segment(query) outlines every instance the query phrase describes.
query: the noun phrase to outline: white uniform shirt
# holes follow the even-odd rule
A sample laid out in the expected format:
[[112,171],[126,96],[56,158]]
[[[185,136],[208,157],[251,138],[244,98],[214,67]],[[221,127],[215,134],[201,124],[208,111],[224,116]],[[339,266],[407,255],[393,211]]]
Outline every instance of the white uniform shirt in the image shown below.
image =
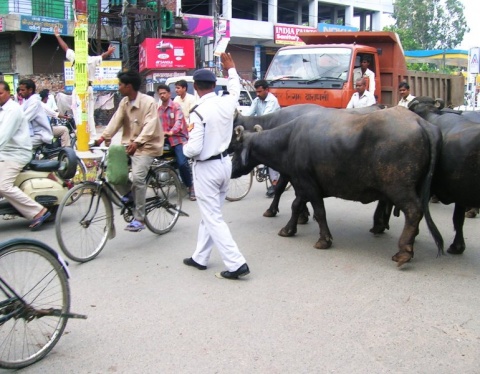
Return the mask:
[[364,77],[368,77],[369,79],[368,91],[372,93],[373,94],[375,90],[375,73],[369,69],[367,67],[366,72],[362,74],[362,71],[360,67],[359,68],[355,68],[353,72],[353,80],[354,84],[356,83],[357,79]]
[[5,161],[13,161],[22,164],[27,164],[32,158],[32,144],[30,136],[29,126],[21,106],[16,102],[10,99],[2,106],[0,106],[0,160]]
[[369,106],[375,104],[376,102],[374,95],[370,92],[366,90],[365,90],[361,97],[358,92],[355,92],[352,96],[352,97],[347,106],[347,108],[361,108]]
[[231,141],[233,129],[233,113],[237,107],[241,87],[239,77],[235,68],[231,68],[228,72],[229,77],[227,85],[228,95],[217,96],[215,92],[208,93],[199,99],[197,108],[195,110],[203,117],[203,121],[194,111],[190,115],[190,123],[194,126],[189,135],[188,143],[184,144],[183,149],[185,156],[197,160],[206,160],[213,156],[220,154],[227,149]]
[[402,106],[403,107],[408,108],[409,103],[416,97],[410,94],[404,99],[400,99],[398,106]]

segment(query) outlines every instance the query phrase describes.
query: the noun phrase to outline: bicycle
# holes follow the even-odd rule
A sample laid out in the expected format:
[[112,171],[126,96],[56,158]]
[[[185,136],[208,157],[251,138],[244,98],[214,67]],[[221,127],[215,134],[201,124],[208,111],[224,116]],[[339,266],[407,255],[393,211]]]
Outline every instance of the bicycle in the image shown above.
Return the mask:
[[53,348],[59,340],[63,333],[69,318],[76,318],[87,319],[85,315],[70,313],[70,306],[69,273],[66,264],[56,251],[45,244],[35,240],[27,239],[12,239],[0,244],[0,368],[9,369],[19,369],[30,365],[44,358]]
[[[232,178],[230,181],[229,187],[226,198],[229,201],[238,201],[244,198],[249,192],[252,186],[254,176],[257,181],[261,183],[266,182],[267,191],[272,185],[272,183],[270,178],[268,166],[264,165],[259,165],[253,169],[250,173],[235,179]],[[286,190],[290,189],[291,184],[289,183],[285,189]]]
[[[61,249],[69,259],[79,262],[87,262],[98,256],[105,246],[107,241],[115,237],[114,217],[112,201],[121,208],[120,213],[126,222],[131,222],[133,218],[134,202],[122,202],[122,197],[108,181],[105,175],[108,147],[92,147],[91,150],[98,150],[103,152],[103,157],[97,165],[98,169],[96,180],[84,182],[72,188],[66,195],[60,204],[55,223],[56,236]],[[150,231],[160,235],[169,232],[175,225],[180,215],[189,217],[182,209],[182,196],[181,183],[175,170],[172,165],[173,161],[160,158],[153,161],[146,178],[147,191],[145,224]]]

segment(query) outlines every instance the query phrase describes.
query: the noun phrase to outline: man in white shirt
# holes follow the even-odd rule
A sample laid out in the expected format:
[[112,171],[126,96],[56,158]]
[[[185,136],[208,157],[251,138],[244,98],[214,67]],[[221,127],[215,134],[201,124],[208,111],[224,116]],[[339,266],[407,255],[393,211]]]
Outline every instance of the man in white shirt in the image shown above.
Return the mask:
[[35,82],[30,79],[23,79],[19,81],[19,93],[24,98],[24,102],[22,106],[28,123],[30,127],[30,134],[32,141],[33,148],[39,147],[43,144],[51,144],[53,140],[53,134],[51,126],[46,114],[41,104],[39,96],[35,95],[36,87]]
[[[253,101],[249,109],[244,112],[244,115],[251,116],[259,116],[271,113],[275,111],[280,109],[280,104],[279,106],[278,100],[273,94],[269,92],[269,83],[265,80],[257,80],[254,84],[257,96]],[[280,174],[272,168],[269,168],[269,174],[272,186],[268,187],[266,195],[268,197],[273,197],[275,192],[275,187],[278,181]]]
[[224,219],[221,210],[224,203],[230,180],[232,165],[227,149],[231,140],[233,129],[233,120],[240,92],[240,82],[233,60],[229,54],[221,53],[221,61],[224,69],[228,71],[228,80],[227,87],[229,95],[217,96],[215,92],[216,77],[210,70],[202,69],[196,70],[193,76],[195,88],[200,98],[190,117],[191,127],[188,143],[183,146],[184,155],[194,160],[193,169],[197,201],[200,210],[201,220],[199,225],[196,249],[191,257],[184,259],[183,263],[201,270],[205,270],[209,261],[212,249],[216,246],[227,269],[218,274],[218,278],[235,279],[248,275],[250,271],[245,259],[233,238],[227,224]]
[[24,113],[19,104],[10,98],[10,89],[8,83],[0,80],[0,194],[26,218],[32,220],[30,228],[35,229],[39,228],[51,214],[46,208],[36,202],[14,185],[16,178],[23,168],[32,158],[32,145],[30,134],[29,126]]
[[179,104],[182,110],[185,120],[188,126],[189,122],[190,111],[195,105],[196,100],[195,96],[187,92],[188,86],[187,81],[182,79],[175,83],[175,88],[176,96],[173,101]]
[[[62,118],[63,119],[68,119],[68,117],[59,113],[58,111],[53,110],[51,105],[48,104],[49,98],[51,96],[48,89],[43,89],[39,94],[41,101],[42,106],[46,114],[49,119],[53,118],[54,119]],[[59,138],[61,143],[61,147],[71,147],[71,141],[69,131],[67,127],[56,124],[52,126],[52,130],[54,137]]]
[[401,98],[398,104],[400,106],[407,108],[412,100],[416,97],[410,94],[410,87],[408,83],[406,82],[401,82],[399,85],[399,93]]
[[370,63],[370,57],[368,56],[362,56],[361,61],[361,66],[357,68],[354,69],[353,74],[353,79],[355,83],[359,78],[366,77],[368,77],[369,80],[368,91],[372,93],[373,95],[375,92],[375,73],[371,70],[369,69]]
[[372,93],[366,90],[366,82],[364,78],[358,78],[355,83],[356,92],[352,95],[352,97],[347,106],[347,108],[361,108],[366,107],[372,105],[376,103],[376,99]]

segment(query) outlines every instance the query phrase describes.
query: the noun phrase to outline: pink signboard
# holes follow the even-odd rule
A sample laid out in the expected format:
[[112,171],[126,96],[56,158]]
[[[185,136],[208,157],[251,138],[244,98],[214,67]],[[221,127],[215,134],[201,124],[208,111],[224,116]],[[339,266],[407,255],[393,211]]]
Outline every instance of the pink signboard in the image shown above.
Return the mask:
[[195,62],[195,48],[193,39],[169,39],[147,38],[140,44],[139,51],[139,68],[140,72],[149,69],[155,69],[160,70],[164,69],[168,70],[177,69],[191,69],[196,67]]
[[[214,28],[213,21],[213,17],[197,17],[189,15],[184,17],[188,24],[188,31],[185,32],[185,35],[201,36],[212,37],[214,36],[213,29]],[[230,38],[230,20],[220,19],[217,21],[219,22],[218,26],[219,34],[227,38]]]
[[310,27],[305,27],[293,25],[289,25],[285,24],[284,25],[276,24],[274,27],[274,42],[277,44],[301,45],[306,44],[298,37],[298,33],[303,32],[316,32],[317,29]]

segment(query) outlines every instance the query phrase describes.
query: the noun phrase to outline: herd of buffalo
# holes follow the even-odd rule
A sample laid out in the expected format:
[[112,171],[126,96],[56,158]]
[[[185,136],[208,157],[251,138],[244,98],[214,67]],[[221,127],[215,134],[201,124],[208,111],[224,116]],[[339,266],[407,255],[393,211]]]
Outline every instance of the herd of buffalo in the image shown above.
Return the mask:
[[277,215],[280,196],[289,181],[296,191],[290,221],[278,232],[282,237],[296,234],[297,224],[308,221],[307,201],[313,206],[313,217],[319,223],[320,237],[314,248],[327,249],[333,244],[327,221],[323,198],[334,197],[366,203],[378,201],[371,232],[380,233],[389,228],[389,219],[393,208],[404,213],[405,224],[398,243],[399,250],[392,258],[399,267],[412,259],[414,241],[419,231],[419,223],[424,216],[439,253],[443,253],[443,239],[430,214],[429,207],[430,196],[434,195],[444,204],[454,203],[453,223],[456,235],[447,252],[460,255],[465,249],[463,230],[466,209],[480,206],[480,112],[463,112],[443,108],[443,101],[425,97],[417,97],[407,109],[399,106],[388,108],[378,105],[360,109],[333,109],[311,104],[294,105],[260,117],[247,117],[237,114],[234,123],[234,132],[229,150],[232,154],[232,179],[247,174],[258,164],[264,164],[280,172],[281,177],[276,189],[276,195],[264,216],[271,217]]

